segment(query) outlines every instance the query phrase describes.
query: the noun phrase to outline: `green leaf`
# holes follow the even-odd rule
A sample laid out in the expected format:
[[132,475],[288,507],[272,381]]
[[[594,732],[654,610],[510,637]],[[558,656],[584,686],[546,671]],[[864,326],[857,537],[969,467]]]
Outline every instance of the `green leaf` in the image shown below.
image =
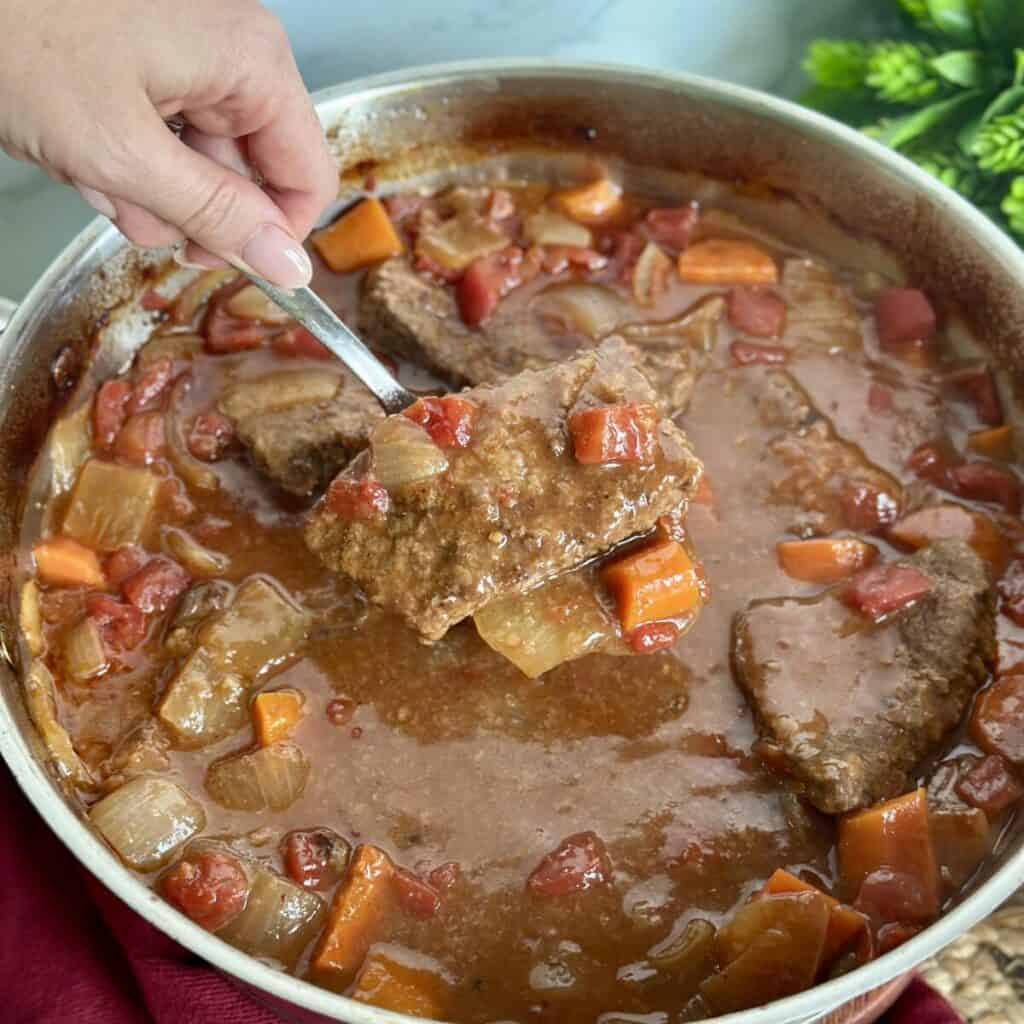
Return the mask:
[[976,35],[971,0],[927,0],[927,6],[933,22],[941,33],[963,44],[970,44],[976,41]]
[[985,96],[980,90],[972,90],[893,120],[876,134],[875,138],[894,149],[900,148],[960,116],[966,116],[970,111]]
[[965,124],[959,133],[957,139],[958,144],[966,153],[970,153],[978,133],[983,125],[996,117],[1006,114],[1024,104],[1024,86],[1017,85],[1004,90],[986,107],[981,116]]
[[963,88],[975,88],[983,84],[985,77],[985,59],[982,52],[975,50],[950,51],[932,59],[929,63],[932,68],[948,81]]
[[848,124],[859,126],[872,120],[878,116],[878,106],[867,92],[863,90],[853,91],[819,85],[812,85],[800,97],[800,101],[803,105]]
[[1014,65],[1013,86],[1024,84],[1024,50],[1017,48],[1014,51]]
[[1003,49],[1008,49],[1024,42],[1024,7],[1019,0],[975,0],[976,10],[975,14],[979,32],[986,42]]

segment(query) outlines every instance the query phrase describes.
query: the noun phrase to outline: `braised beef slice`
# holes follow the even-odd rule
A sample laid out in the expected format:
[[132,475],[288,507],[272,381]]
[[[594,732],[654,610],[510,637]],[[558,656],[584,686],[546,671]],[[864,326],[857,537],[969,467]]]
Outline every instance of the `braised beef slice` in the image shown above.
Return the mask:
[[[306,542],[329,567],[353,578],[376,604],[396,610],[428,639],[438,639],[453,625],[496,597],[520,593],[655,525],[657,518],[681,507],[697,483],[700,467],[683,432],[667,419],[658,425],[659,450],[651,463],[625,462],[614,465],[582,465],[575,459],[565,420],[573,409],[606,404],[654,402],[653,389],[633,364],[633,351],[619,340],[609,340],[600,347],[543,371],[525,372],[501,385],[478,387],[459,396],[477,406],[478,416],[470,446],[447,451],[448,469],[428,479],[390,489],[388,514],[367,519],[343,519],[322,501],[307,523]],[[362,457],[345,473],[359,479],[372,471],[372,458]]]
[[837,814],[864,807],[906,790],[912,769],[960,719],[977,687],[983,683],[995,656],[994,603],[983,561],[962,541],[940,541],[903,562],[925,573],[933,583],[929,595],[881,626],[872,626],[838,600],[839,587],[814,598],[754,600],[734,621],[732,658],[735,676],[754,710],[765,746],[785,767],[795,789],[823,812]]
[[[479,328],[469,328],[460,320],[452,290],[417,273],[404,258],[394,258],[375,267],[366,275],[358,319],[364,337],[432,370],[456,386],[496,383],[525,369],[540,369],[564,360],[597,343],[588,338],[559,331],[557,323],[543,324],[524,296],[514,293],[503,300],[490,318]],[[724,304],[719,299],[696,311],[693,322],[651,326],[628,339],[640,352],[639,364],[654,385],[666,411],[675,412],[684,406],[690,395],[708,322],[721,319]]]

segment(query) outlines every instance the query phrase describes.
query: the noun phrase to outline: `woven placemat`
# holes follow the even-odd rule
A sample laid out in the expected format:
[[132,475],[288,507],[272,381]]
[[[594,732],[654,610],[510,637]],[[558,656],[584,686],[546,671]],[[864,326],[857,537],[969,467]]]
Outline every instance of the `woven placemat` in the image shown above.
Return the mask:
[[921,966],[920,970],[925,979],[951,1002],[969,1024],[1024,1024],[1024,889],[1020,889],[1001,909]]

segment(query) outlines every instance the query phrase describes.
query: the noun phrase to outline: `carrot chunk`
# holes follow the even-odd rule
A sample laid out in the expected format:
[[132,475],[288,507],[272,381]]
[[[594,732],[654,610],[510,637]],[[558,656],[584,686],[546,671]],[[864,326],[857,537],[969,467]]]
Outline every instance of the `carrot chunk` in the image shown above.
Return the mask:
[[998,527],[987,515],[950,503],[922,508],[893,523],[888,530],[886,537],[901,547],[917,550],[941,539],[961,539],[972,547],[978,555],[990,564],[997,575],[1005,568],[1009,555],[1008,542]]
[[590,225],[603,224],[616,218],[622,209],[622,191],[619,186],[607,179],[603,178],[590,183],[556,192],[552,197],[553,204],[571,218],[581,223]]
[[813,583],[833,583],[848,577],[872,564],[877,556],[879,550],[871,544],[852,538],[819,538],[806,540],[779,542],[776,549],[780,566],[790,578]]
[[58,536],[36,544],[33,553],[39,578],[42,582],[59,586],[77,587],[106,588],[106,581],[96,551],[68,537]]
[[910,876],[920,884],[927,907],[933,916],[939,910],[939,879],[930,831],[928,806],[925,790],[920,788],[912,792],[840,819],[838,845],[840,876],[845,892],[855,898],[867,877],[883,869]]
[[267,746],[290,737],[302,716],[303,696],[299,691],[290,689],[259,693],[255,698],[252,706],[253,722],[257,742],[262,746]]
[[403,962],[381,949],[375,949],[367,958],[356,982],[352,995],[354,1000],[370,1004],[383,1009],[429,1019],[437,1019],[443,1016],[446,982],[437,971]]
[[698,284],[768,285],[777,283],[778,271],[775,262],[769,253],[752,243],[729,239],[708,239],[692,245],[679,254],[677,266],[678,274],[683,281]]
[[312,238],[313,245],[331,270],[338,273],[349,272],[403,253],[403,245],[383,206],[377,199],[371,197],[365,199],[328,227],[316,232]]
[[603,582],[615,601],[623,629],[628,633],[643,623],[682,616],[695,611],[703,603],[703,587],[698,567],[680,543],[672,540],[661,540],[614,561],[604,567],[601,574]]
[[1008,424],[971,433],[968,438],[968,448],[977,453],[990,458],[994,458],[1008,462],[1013,456],[1013,440],[1012,429]]
[[658,413],[653,405],[641,403],[606,406],[575,411],[569,417],[567,423],[577,461],[585,465],[627,462],[652,463],[658,450]]
[[343,988],[350,984],[363,961],[376,933],[393,902],[392,876],[395,868],[386,853],[371,845],[362,845],[357,849],[347,877],[336,892],[329,911],[327,923],[312,956],[311,967],[318,978],[333,987]]

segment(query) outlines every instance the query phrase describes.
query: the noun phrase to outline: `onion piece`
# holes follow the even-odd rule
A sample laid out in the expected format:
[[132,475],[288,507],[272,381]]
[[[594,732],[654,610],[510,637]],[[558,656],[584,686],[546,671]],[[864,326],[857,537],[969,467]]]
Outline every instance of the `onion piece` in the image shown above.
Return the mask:
[[478,633],[488,646],[511,661],[527,676],[535,678],[561,664],[614,643],[619,635],[618,626],[596,597],[594,576],[588,571],[569,573],[522,595],[515,595],[492,601],[476,613],[474,620]]
[[523,225],[523,234],[527,241],[535,245],[569,246],[590,248],[593,240],[592,232],[584,226],[546,207],[542,207],[527,217]]
[[245,908],[217,932],[218,937],[250,955],[276,960],[291,969],[319,930],[325,910],[325,903],[320,897],[252,862],[242,862],[252,882]]
[[94,619],[86,617],[69,630],[64,637],[63,652],[65,666],[68,673],[75,682],[84,683],[105,673],[109,667],[109,663],[100,632]]
[[222,553],[213,551],[200,544],[188,533],[181,529],[167,526],[162,530],[162,537],[164,549],[186,567],[192,575],[214,577],[222,575],[230,569],[230,558]]
[[186,484],[202,492],[211,493],[219,490],[220,482],[216,473],[205,464],[193,456],[188,447],[184,413],[184,399],[191,382],[187,373],[176,381],[171,390],[166,417],[165,434],[169,459],[175,471]]
[[164,650],[171,656],[184,657],[192,653],[197,646],[196,631],[203,622],[214,614],[223,611],[228,604],[233,592],[231,585],[223,580],[198,582],[189,588],[179,602],[163,640]]
[[232,810],[255,811],[281,811],[287,809],[302,793],[308,780],[310,769],[309,762],[300,748],[291,742],[278,742],[270,745],[227,757],[211,764],[206,774],[205,787],[210,796],[218,803]]
[[441,449],[420,426],[403,416],[394,416],[386,419],[376,427],[371,435],[371,447],[373,458],[373,476],[384,488],[388,489],[431,478],[448,469],[448,459]]
[[795,258],[784,261],[781,279],[781,291],[787,306],[787,319],[784,337],[789,340],[809,342],[831,349],[841,346],[848,348],[859,347],[862,343],[860,320],[846,290],[827,266],[811,259]]
[[666,287],[673,265],[672,260],[655,242],[648,242],[644,247],[634,267],[632,285],[634,298],[642,305],[647,306],[653,305],[657,297]]
[[717,327],[724,314],[726,302],[721,295],[702,300],[679,316],[666,321],[628,323],[622,326],[620,332],[626,341],[644,348],[658,347],[658,343],[678,344],[682,342],[702,353],[709,353],[714,349],[717,338]]
[[499,251],[509,246],[510,238],[490,220],[470,214],[461,214],[438,225],[428,227],[421,231],[416,242],[416,254],[425,257],[447,270],[455,272],[462,271],[477,259]]
[[43,639],[39,592],[38,586],[34,579],[27,579],[21,589],[19,607],[19,627],[28,649],[33,656],[37,656],[42,653],[44,644]]
[[189,361],[196,355],[203,351],[204,339],[197,333],[178,331],[174,332],[156,333],[141,347],[136,357],[136,366],[142,370],[158,360],[169,359],[173,362]]
[[339,372],[325,368],[274,372],[257,378],[245,380],[225,390],[218,400],[218,409],[232,420],[239,421],[257,414],[264,414],[297,404],[313,405],[328,401],[334,397],[344,382]]
[[235,293],[227,302],[225,307],[228,313],[238,318],[272,324],[283,324],[289,322],[291,317],[254,284],[250,284]]
[[582,283],[568,282],[550,285],[537,295],[533,303],[533,309],[543,317],[555,319],[563,326],[595,340],[605,337],[621,324],[626,314],[625,306],[616,294],[604,286]]
[[166,864],[191,837],[205,827],[206,817],[202,807],[178,785],[166,779],[141,776],[131,780],[96,803],[89,812],[89,819],[126,864],[139,871],[152,871]]
[[179,324],[191,324],[202,306],[206,303],[215,292],[237,278],[239,272],[230,268],[208,270],[201,273],[186,286],[176,298],[171,308],[171,320]]
[[23,684],[26,705],[33,724],[41,737],[59,775],[76,786],[89,787],[93,781],[88,770],[75,751],[67,732],[58,720],[53,676],[41,661],[35,659],[26,674]]
[[73,412],[60,418],[51,431],[47,451],[50,464],[53,493],[63,493],[71,487],[91,448],[91,427],[90,422],[91,402],[85,402]]
[[138,543],[145,532],[154,511],[159,483],[157,477],[148,470],[102,461],[94,458],[85,463],[78,476],[63,523],[63,533],[97,550],[109,550]]
[[176,746],[186,749],[200,748],[226,738],[244,727],[249,719],[247,704],[248,687],[238,674],[226,671],[215,665],[201,648],[191,655],[169,685],[158,707],[157,714],[173,735]]

